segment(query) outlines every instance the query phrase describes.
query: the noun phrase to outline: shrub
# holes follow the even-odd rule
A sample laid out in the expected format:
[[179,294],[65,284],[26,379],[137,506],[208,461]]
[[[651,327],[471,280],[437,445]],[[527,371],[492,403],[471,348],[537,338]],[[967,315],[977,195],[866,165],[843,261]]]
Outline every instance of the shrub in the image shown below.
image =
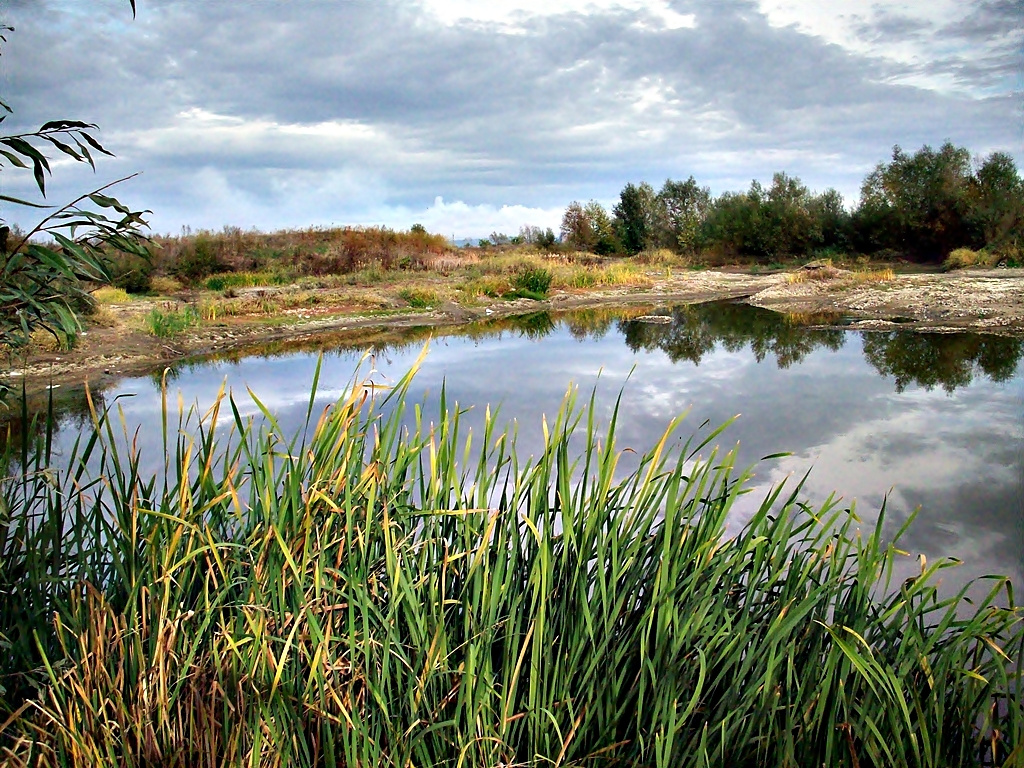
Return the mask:
[[952,251],[943,263],[944,270],[954,270],[967,268],[977,266],[986,266],[990,264],[991,256],[984,251],[976,251],[969,248],[959,248]]
[[522,296],[530,298],[546,298],[553,279],[552,273],[547,268],[526,266],[521,268],[513,275],[512,284],[515,291]]
[[174,274],[184,281],[190,283],[198,281],[216,272],[224,271],[225,266],[221,261],[217,252],[217,244],[213,237],[206,233],[200,233],[189,243],[185,246],[181,255],[173,267]]
[[152,265],[148,260],[141,257],[128,254],[118,254],[118,256],[110,260],[108,264],[112,285],[132,294],[141,294],[150,293],[152,286]]
[[171,295],[181,290],[183,286],[181,282],[173,277],[158,275],[152,278],[151,283],[151,290],[158,295]]

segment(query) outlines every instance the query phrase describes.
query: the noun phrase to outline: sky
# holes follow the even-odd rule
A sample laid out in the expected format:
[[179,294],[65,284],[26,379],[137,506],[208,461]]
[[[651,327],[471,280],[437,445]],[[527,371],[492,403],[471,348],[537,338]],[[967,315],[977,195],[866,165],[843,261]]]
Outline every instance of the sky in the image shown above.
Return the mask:
[[[47,202],[60,203],[124,175],[142,173],[116,190],[123,202],[148,210],[156,234],[231,226],[264,230],[340,225],[404,227],[417,223],[454,239],[485,237],[494,231],[515,234],[523,224],[557,229],[567,203],[595,199],[611,207],[625,183],[693,177],[716,193],[742,190],[780,170],[799,177],[814,191],[834,186],[854,206],[862,178],[898,144],[908,151],[950,140],[979,157],[1005,150],[1024,166],[1024,0],[828,0],[234,0],[140,0],[134,21],[126,0],[0,0],[0,21],[14,27],[0,57],[0,97],[15,110],[2,127],[13,134],[58,117],[98,123],[100,139],[118,157],[97,162],[97,172],[56,157]],[[0,177],[0,194],[30,195],[32,178],[7,166]],[[6,207],[0,217],[26,225],[34,223],[31,213]]]

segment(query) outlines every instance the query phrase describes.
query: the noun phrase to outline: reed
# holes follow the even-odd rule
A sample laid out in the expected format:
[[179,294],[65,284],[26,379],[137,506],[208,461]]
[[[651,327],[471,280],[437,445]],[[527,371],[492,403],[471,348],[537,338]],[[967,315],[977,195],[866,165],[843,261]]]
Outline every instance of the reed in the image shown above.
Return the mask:
[[181,334],[187,330],[200,325],[203,319],[200,312],[190,305],[186,305],[182,309],[153,307],[145,319],[146,327],[152,335],[158,338],[172,338]]
[[1018,765],[1024,755],[1019,684],[1022,632],[1009,583],[993,577],[979,602],[939,594],[935,578],[953,562],[921,563],[919,575],[892,583],[899,536],[885,541],[881,521],[869,530],[831,498],[814,507],[800,501],[801,487],[775,488],[740,531],[727,534],[727,521],[749,477],[713,446],[721,431],[675,450],[681,418],[626,471],[615,439],[616,415],[600,427],[594,398],[580,405],[572,391],[543,430],[543,450],[533,457],[516,450],[516,436],[488,409],[476,435],[465,429],[462,409],[440,393],[440,420],[430,424],[409,401],[410,373],[384,394],[355,382],[349,395],[317,415],[311,393],[304,430],[288,436],[256,397],[260,419],[243,418],[234,399],[222,397],[203,415],[164,403],[164,468],[154,477],[142,477],[140,457],[117,409],[93,413],[94,428],[75,446],[67,472],[49,468],[50,428],[8,452],[0,513],[0,657],[7,715],[0,715],[0,762],[7,766],[570,766],[859,766]]

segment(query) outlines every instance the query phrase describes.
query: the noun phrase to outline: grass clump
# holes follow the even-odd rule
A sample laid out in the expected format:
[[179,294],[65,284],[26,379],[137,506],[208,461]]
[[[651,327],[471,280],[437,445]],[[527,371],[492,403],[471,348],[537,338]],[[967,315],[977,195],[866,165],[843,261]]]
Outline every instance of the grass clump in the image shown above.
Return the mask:
[[146,326],[151,334],[159,338],[169,338],[177,336],[189,329],[200,325],[202,321],[199,311],[191,305],[187,305],[182,309],[169,309],[153,308],[146,318]]
[[786,274],[786,282],[790,284],[797,284],[812,281],[828,281],[839,277],[841,273],[839,269],[834,266],[831,259],[823,259],[809,262],[801,267],[797,270]]
[[943,263],[943,269],[950,271],[978,266],[991,266],[991,255],[984,251],[976,251],[969,248],[957,248],[950,253]]
[[855,271],[850,274],[849,280],[856,284],[865,283],[877,283],[888,282],[896,278],[896,272],[891,268],[887,267],[876,269]]
[[883,540],[881,523],[862,535],[857,517],[831,500],[813,508],[799,501],[800,488],[773,490],[738,533],[727,534],[727,521],[749,477],[709,445],[720,433],[673,451],[680,420],[627,471],[620,470],[614,420],[599,428],[595,403],[580,409],[571,394],[544,428],[544,448],[527,458],[489,412],[472,442],[457,407],[441,396],[439,415],[430,425],[405,409],[411,380],[407,375],[379,403],[362,385],[317,416],[311,392],[304,431],[283,435],[268,409],[255,424],[232,399],[221,399],[205,414],[164,415],[164,470],[144,478],[136,451],[125,450],[115,414],[94,414],[95,428],[76,448],[67,472],[50,471],[43,438],[4,485],[0,545],[0,679],[7,688],[0,746],[9,765],[324,766],[548,765],[627,766],[861,766],[1014,765],[1024,742],[1020,685],[1021,623],[1005,580],[992,578],[979,602],[940,596],[934,584],[949,562],[925,563],[914,576],[891,583],[899,539]]
[[541,300],[547,297],[553,278],[551,271],[544,267],[530,266],[523,266],[513,274],[511,281],[514,293],[520,297]]
[[212,276],[206,279],[204,285],[207,290],[220,291],[243,288],[284,285],[294,282],[291,276],[276,272],[244,272],[223,273]]
[[498,298],[507,293],[511,290],[511,285],[505,277],[490,275],[485,275],[466,280],[458,289],[470,299],[484,296],[491,298]]
[[122,303],[127,303],[131,301],[131,296],[126,290],[112,286],[104,286],[92,292],[93,299],[100,305],[106,305]]
[[638,263],[650,266],[656,266],[669,267],[673,266],[686,267],[690,265],[690,260],[686,255],[678,254],[671,250],[666,248],[653,248],[643,250],[633,258]]
[[439,295],[434,290],[419,288],[407,288],[399,291],[398,294],[401,299],[407,302],[410,307],[420,309],[425,309],[437,306],[440,301]]

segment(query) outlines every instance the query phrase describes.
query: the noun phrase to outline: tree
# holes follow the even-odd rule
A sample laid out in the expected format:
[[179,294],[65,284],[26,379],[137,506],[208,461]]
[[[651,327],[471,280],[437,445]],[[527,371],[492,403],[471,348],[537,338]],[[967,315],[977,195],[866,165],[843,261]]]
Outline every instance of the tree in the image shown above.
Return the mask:
[[774,174],[772,184],[762,202],[763,237],[762,242],[763,255],[777,258],[787,255],[807,255],[821,242],[821,233],[817,226],[818,222],[812,211],[813,200],[808,188],[797,178],[781,172]]
[[535,242],[539,247],[546,251],[552,251],[556,249],[557,238],[551,227],[548,227],[537,235]]
[[844,204],[843,196],[833,187],[818,195],[811,198],[810,209],[820,240],[820,245],[825,248],[845,249],[850,246],[851,236],[851,217]]
[[692,175],[684,182],[667,179],[658,195],[658,199],[664,211],[673,248],[683,252],[694,252],[698,247],[700,230],[707,216],[711,201],[710,191],[708,187],[699,187]]
[[616,234],[613,221],[604,206],[595,200],[590,200],[584,208],[584,212],[590,224],[593,241],[592,250],[599,255],[609,255],[620,251],[621,247]]
[[1011,156],[1002,152],[996,152],[989,156],[978,168],[969,186],[968,197],[968,218],[978,244],[998,248],[1008,245],[1019,247],[1024,231],[1024,186]]
[[946,142],[937,152],[927,145],[910,156],[898,146],[894,147],[891,163],[880,163],[865,180],[861,192],[861,202],[855,218],[860,242],[865,249],[893,248],[925,259],[940,260],[954,249],[971,243],[969,223],[967,218],[969,190],[972,176],[969,151]]
[[[143,229],[147,226],[143,216],[149,211],[133,211],[106,192],[113,186],[131,177],[106,184],[58,208],[45,203],[46,181],[52,170],[45,149],[53,149],[95,169],[94,153],[111,156],[95,136],[97,125],[75,120],[62,119],[47,122],[36,131],[0,136],[0,170],[31,171],[41,199],[29,200],[0,194],[2,203],[23,208],[47,211],[46,216],[24,235],[16,235],[6,211],[0,218],[0,346],[10,354],[26,346],[35,330],[43,328],[65,343],[70,343],[80,329],[79,312],[90,304],[87,283],[109,281],[108,254],[115,251],[148,258]],[[13,31],[9,26],[0,27],[0,42],[6,42],[5,33]],[[12,108],[0,99],[0,109],[10,115]],[[52,238],[51,242],[38,242],[39,235]],[[134,17],[135,0],[129,0]]]
[[656,194],[650,184],[644,182],[638,185],[627,183],[620,194],[620,201],[614,206],[615,228],[623,248],[628,254],[635,255],[651,245],[657,232],[659,203]]
[[590,218],[582,205],[577,201],[572,201],[563,215],[560,230],[563,241],[576,251],[592,251],[596,241]]

